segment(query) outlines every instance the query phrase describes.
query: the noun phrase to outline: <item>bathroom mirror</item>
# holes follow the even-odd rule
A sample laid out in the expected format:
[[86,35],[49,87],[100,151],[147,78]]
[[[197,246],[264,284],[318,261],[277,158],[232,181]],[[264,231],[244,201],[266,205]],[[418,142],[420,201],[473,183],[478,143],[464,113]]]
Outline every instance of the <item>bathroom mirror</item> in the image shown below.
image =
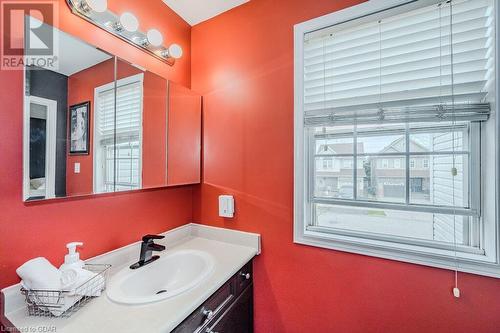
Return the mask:
[[39,67],[32,65],[25,67],[25,92],[23,154],[24,161],[23,194],[25,202],[39,200],[199,183],[200,178],[201,124],[201,96],[177,84],[171,82],[141,67],[127,62],[55,28],[58,41],[58,62],[56,67]]

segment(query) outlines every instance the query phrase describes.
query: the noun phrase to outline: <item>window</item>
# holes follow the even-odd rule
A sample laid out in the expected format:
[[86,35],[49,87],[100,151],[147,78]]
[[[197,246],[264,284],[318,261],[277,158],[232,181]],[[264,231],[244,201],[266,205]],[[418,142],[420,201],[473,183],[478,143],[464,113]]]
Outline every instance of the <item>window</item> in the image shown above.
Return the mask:
[[401,167],[401,160],[400,158],[396,158],[394,161],[394,166],[396,169],[400,169]]
[[350,159],[343,159],[342,162],[342,167],[344,168],[348,168],[348,169],[353,167],[353,163],[352,161],[354,160]]
[[[94,179],[95,193],[129,190],[141,188],[142,141],[142,105],[143,75],[140,74],[117,80],[116,91],[113,83],[102,86],[95,89],[96,113],[95,121],[94,160],[96,165]],[[115,91],[116,93],[116,108],[114,107],[115,101]]]
[[325,158],[323,161],[323,168],[326,169],[332,169],[333,167],[333,160],[330,158]]
[[[474,231],[460,234],[458,238],[453,234],[448,233],[446,237],[441,237],[439,242],[451,244],[456,241],[474,247],[478,247],[479,222],[478,207],[471,206],[476,202],[469,198],[469,193],[478,193],[480,180],[478,165],[471,163],[471,156],[477,155],[478,151],[471,151],[474,139],[479,140],[479,131],[476,124],[466,122],[461,124],[435,123],[403,125],[393,124],[383,126],[344,127],[338,128],[334,127],[313,131],[310,139],[313,145],[350,136],[354,145],[359,142],[358,149],[351,149],[351,153],[332,154],[332,158],[343,158],[342,166],[351,169],[343,175],[350,176],[350,183],[339,183],[336,190],[326,195],[321,195],[321,191],[311,200],[313,207],[312,226],[330,227],[335,220],[334,228],[340,228],[339,219],[342,213],[349,214],[343,219],[342,228],[350,229],[349,217],[352,216],[352,222],[358,230],[365,228],[389,235],[404,235],[409,238],[421,238],[427,241],[436,241],[436,219],[434,215],[462,215],[464,227]],[[436,169],[432,175],[429,170],[413,170],[418,160],[423,160],[432,156]],[[375,214],[381,221],[374,228],[371,222],[361,223],[357,217],[364,207],[368,207],[363,215]],[[410,225],[417,218],[423,221],[421,226],[398,230],[388,227],[397,220],[400,225],[405,221]],[[453,179],[450,169],[454,159],[459,172]],[[447,190],[451,182],[455,182],[456,190],[451,198]],[[410,164],[405,163],[397,169],[393,168],[395,160],[400,161],[410,160]],[[384,212],[381,208],[394,208],[393,213]],[[451,137],[455,137],[455,153],[451,145]],[[317,188],[318,182],[321,174],[311,186]],[[318,156],[314,154],[308,158],[314,161]],[[404,140],[400,138],[408,138],[408,145]],[[356,173],[352,162],[356,163]],[[448,147],[442,143],[448,141]],[[382,168],[378,167],[380,159]],[[464,170],[469,170],[468,176]]]
[[[296,55],[295,59],[296,87],[295,213],[294,240],[299,243],[454,269],[500,277],[495,191],[498,184],[483,184],[485,174],[496,179],[496,144],[490,141],[497,131],[495,121],[490,118],[495,100],[495,78],[497,58],[495,52],[495,0],[416,1],[391,0],[377,3],[365,3],[295,26]],[[342,169],[323,174],[314,171],[319,158],[342,160]],[[325,177],[329,178],[328,191],[324,190]],[[332,147],[328,152],[317,148],[323,146]]]

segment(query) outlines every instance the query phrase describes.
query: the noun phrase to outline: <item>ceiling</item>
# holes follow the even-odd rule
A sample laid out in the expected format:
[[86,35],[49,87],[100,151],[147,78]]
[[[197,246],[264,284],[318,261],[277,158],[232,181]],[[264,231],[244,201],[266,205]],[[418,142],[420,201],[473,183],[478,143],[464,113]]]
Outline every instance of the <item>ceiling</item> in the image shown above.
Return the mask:
[[251,0],[163,0],[163,2],[173,10],[187,22],[192,26],[216,16],[226,11],[250,1]]
[[[112,58],[112,56],[106,53],[101,51],[90,45],[68,34],[39,21],[38,19],[31,17],[30,18],[33,22],[33,26],[41,25],[56,31],[55,50],[57,57],[56,70],[51,66],[44,68],[57,72],[66,76],[69,76],[107,60]],[[37,43],[36,35],[30,34],[30,40],[32,43],[34,39]],[[44,42],[39,42],[36,47],[40,47],[39,44]]]
[[69,76],[73,74],[102,62],[111,58],[111,56],[65,33],[59,33],[59,68],[56,72]]

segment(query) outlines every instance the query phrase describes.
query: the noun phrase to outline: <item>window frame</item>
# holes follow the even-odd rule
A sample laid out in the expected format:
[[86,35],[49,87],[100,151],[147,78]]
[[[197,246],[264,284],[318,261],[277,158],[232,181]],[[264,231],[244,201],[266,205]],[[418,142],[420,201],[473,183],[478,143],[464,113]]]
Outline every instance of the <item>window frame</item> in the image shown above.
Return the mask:
[[[303,65],[304,61],[303,55],[305,34],[331,26],[366,17],[389,10],[393,16],[404,7],[408,7],[404,11],[441,2],[436,0],[373,0],[338,11],[294,26],[294,76],[294,186],[294,243],[320,247],[407,262],[448,269],[457,269],[461,271],[500,278],[500,252],[499,248],[500,230],[498,219],[498,202],[494,208],[494,215],[491,203],[487,221],[480,226],[482,232],[481,239],[485,253],[460,253],[460,257],[455,257],[454,251],[447,249],[431,248],[420,245],[406,244],[374,238],[369,239],[357,236],[353,233],[348,235],[338,232],[332,233],[317,229],[313,230],[309,228],[307,219],[312,217],[312,210],[307,198],[308,193],[312,193],[311,185],[306,176],[306,169],[314,170],[314,160],[306,158],[311,148],[309,138],[304,129],[304,115],[303,111],[304,99]],[[494,148],[496,153],[495,160],[495,197],[497,198],[500,185],[498,165],[499,165],[500,145],[496,144]],[[483,182],[480,186],[479,193],[471,193],[471,200],[478,200],[469,204],[483,208],[480,198],[485,187]],[[499,134],[500,122],[497,116],[489,122],[494,122],[495,136]],[[498,22],[499,12],[499,0],[494,0],[495,10],[495,21]],[[495,25],[495,41],[497,46],[499,39],[499,25]],[[498,49],[495,53],[495,72],[499,65]],[[492,111],[498,115],[498,104],[494,102]],[[495,80],[495,92],[499,91],[499,80]]]

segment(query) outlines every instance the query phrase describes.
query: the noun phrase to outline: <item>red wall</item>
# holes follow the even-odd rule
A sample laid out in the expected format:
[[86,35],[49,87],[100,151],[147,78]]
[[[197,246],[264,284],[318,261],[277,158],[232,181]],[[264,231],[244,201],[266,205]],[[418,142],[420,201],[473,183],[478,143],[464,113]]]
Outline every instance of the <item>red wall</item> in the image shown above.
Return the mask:
[[[0,236],[0,289],[18,281],[15,269],[26,260],[36,256],[45,256],[55,264],[60,264],[66,251],[64,244],[77,239],[86,243],[82,251],[82,257],[87,258],[110,250],[137,240],[144,234],[161,232],[189,222],[192,216],[192,187],[182,187],[123,194],[113,194],[91,198],[83,198],[26,204],[22,203],[22,123],[23,101],[23,72],[15,71],[0,71]],[[185,50],[184,56],[174,67],[170,67],[84,21],[76,17],[70,13],[64,0],[59,1],[60,22],[59,27],[63,30],[99,47],[183,85],[190,86],[190,27],[160,1],[108,0],[111,9],[118,11],[129,10],[135,13],[141,22],[147,22],[148,25],[140,28],[158,27],[164,33],[166,40],[178,42]]]
[[[458,275],[462,298],[456,299],[451,295],[454,274],[450,271],[293,244],[293,25],[361,1],[350,0],[253,0],[244,5],[194,27],[192,31],[192,89],[204,95],[204,184],[196,190],[194,212],[195,220],[207,224],[262,233],[263,253],[255,262],[255,318],[256,332],[347,332],[351,333],[384,332],[454,332],[500,332],[500,280],[466,274]],[[236,199],[236,217],[231,220],[217,217],[217,196],[223,193],[234,194]]]

